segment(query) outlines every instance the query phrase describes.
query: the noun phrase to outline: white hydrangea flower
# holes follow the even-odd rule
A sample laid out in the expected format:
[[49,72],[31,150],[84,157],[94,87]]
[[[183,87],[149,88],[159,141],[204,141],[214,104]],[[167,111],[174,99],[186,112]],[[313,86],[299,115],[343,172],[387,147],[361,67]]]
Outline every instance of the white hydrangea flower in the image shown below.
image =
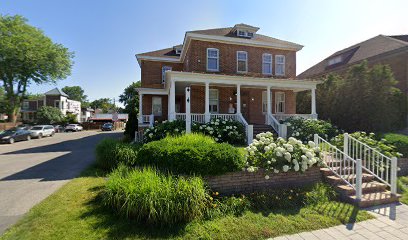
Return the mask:
[[292,160],[291,159],[291,154],[288,152],[287,151],[284,155],[284,158],[288,161]]
[[294,167],[294,169],[296,172],[299,171],[299,164],[295,164]]
[[267,161],[267,164],[270,165],[271,163],[271,161]]
[[267,180],[270,178],[267,174],[265,177],[266,181]]
[[309,141],[308,143],[309,147],[314,148],[316,146],[314,142],[313,141]]
[[287,172],[289,170],[289,166],[288,165],[284,165],[282,169],[283,169],[284,172]]
[[264,149],[265,152],[268,152],[270,149],[269,145],[268,147],[267,145]]
[[274,169],[274,173],[279,173],[279,170],[278,169]]

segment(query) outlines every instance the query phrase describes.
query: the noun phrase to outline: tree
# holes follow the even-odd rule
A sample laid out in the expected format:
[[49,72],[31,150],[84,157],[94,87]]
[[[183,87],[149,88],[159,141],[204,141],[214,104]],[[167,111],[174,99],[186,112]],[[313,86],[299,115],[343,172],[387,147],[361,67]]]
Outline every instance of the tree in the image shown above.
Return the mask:
[[109,110],[113,110],[115,109],[115,105],[113,104],[111,99],[107,98],[101,98],[96,100],[95,100],[90,103],[90,106],[95,109],[100,108],[98,109],[102,109],[103,113],[107,113]]
[[67,113],[65,117],[63,118],[63,122],[66,123],[76,123],[78,122],[77,117],[78,116],[72,113]]
[[136,88],[141,86],[141,84],[139,80],[138,82],[134,82],[124,89],[124,93],[119,96],[119,101],[125,105],[125,112],[129,114],[129,116],[128,121],[126,125],[124,134],[128,136],[133,139],[135,136],[135,132],[138,128],[138,121],[137,117],[139,105],[139,96],[137,90],[136,92]]
[[60,44],[54,43],[39,29],[29,25],[26,19],[19,15],[13,16],[6,16],[0,15],[0,79],[3,83],[9,105],[8,112],[11,121],[16,122],[17,116],[23,100],[25,98],[27,86],[32,83],[40,84],[45,83],[54,83],[58,80],[66,78],[71,72],[73,53]]
[[88,102],[87,97],[88,96],[84,94],[84,90],[79,86],[66,86],[61,89],[61,90],[66,93],[69,97],[70,99],[75,100],[81,102],[81,105]]
[[37,112],[37,122],[41,124],[51,124],[61,122],[63,121],[64,117],[62,113],[59,108],[48,106],[43,106],[39,108]]
[[0,86],[0,114],[7,112],[7,108],[8,104],[6,100],[5,92],[4,88]]

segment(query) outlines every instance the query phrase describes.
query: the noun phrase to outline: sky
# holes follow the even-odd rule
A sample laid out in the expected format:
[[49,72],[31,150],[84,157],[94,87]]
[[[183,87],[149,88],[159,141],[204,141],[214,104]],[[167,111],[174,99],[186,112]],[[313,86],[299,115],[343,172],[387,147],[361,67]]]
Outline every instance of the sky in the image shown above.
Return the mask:
[[165,1],[151,0],[145,1],[124,0],[0,0],[0,15],[21,15],[28,19],[28,23],[43,30],[45,34],[55,42],[60,43],[75,53],[72,75],[54,85],[32,85],[27,89],[31,93],[43,93],[55,87],[80,85],[91,100],[105,97],[117,99],[125,87],[141,78],[140,69],[134,54],[170,47],[182,43],[186,31],[213,28],[229,27],[239,23],[244,23],[259,27],[258,33],[301,44],[305,47],[297,53],[297,75],[337,51],[380,34],[391,35],[408,34],[408,0],[344,0],[340,1],[322,0],[307,0],[231,1],[224,0],[188,1],[170,0]]

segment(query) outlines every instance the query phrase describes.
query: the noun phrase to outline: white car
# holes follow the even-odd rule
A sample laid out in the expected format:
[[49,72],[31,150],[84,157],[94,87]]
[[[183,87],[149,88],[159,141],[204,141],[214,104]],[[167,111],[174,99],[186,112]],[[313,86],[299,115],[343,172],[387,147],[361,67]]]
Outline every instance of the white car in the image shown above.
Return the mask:
[[31,134],[31,137],[37,138],[41,139],[40,138],[47,136],[54,136],[55,132],[54,127],[51,125],[35,125],[29,130]]
[[83,127],[81,125],[77,124],[68,124],[65,128],[65,130],[66,132],[71,131],[71,132],[76,131],[74,132],[81,131],[83,130]]

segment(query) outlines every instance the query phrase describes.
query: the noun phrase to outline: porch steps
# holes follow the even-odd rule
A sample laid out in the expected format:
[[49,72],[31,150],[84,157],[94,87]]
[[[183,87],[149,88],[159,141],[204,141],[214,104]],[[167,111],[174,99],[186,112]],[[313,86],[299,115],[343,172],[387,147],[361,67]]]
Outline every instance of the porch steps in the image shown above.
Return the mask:
[[[354,204],[360,207],[369,207],[378,205],[391,203],[399,201],[400,196],[399,194],[395,195],[390,192],[387,188],[387,185],[380,182],[376,180],[374,176],[368,173],[362,173],[362,196],[361,200],[357,200],[355,191],[353,187],[347,184],[339,177],[334,174],[330,169],[326,168],[320,168],[324,181],[333,186],[335,190],[339,195],[341,200],[349,203]],[[355,175],[353,169],[345,167],[342,169],[346,174],[346,171],[350,171],[349,177],[343,176],[351,182],[355,182]],[[338,171],[341,167],[334,167],[333,170]]]
[[260,133],[269,132],[273,133],[275,136],[276,138],[277,136],[275,130],[271,127],[273,126],[267,125],[253,125],[253,138],[256,139],[256,135]]

